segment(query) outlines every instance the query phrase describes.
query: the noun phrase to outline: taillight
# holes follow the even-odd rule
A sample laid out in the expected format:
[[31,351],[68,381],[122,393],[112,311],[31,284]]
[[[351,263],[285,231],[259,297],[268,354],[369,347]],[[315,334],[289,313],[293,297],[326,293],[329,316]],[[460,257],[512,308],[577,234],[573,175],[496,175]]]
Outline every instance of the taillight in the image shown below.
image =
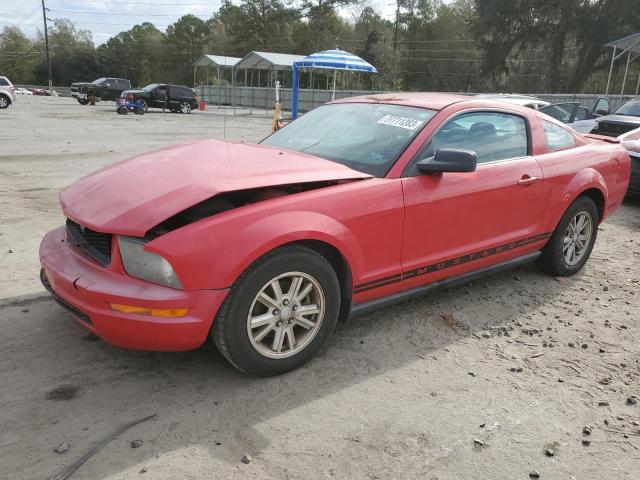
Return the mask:
[[198,95],[194,95],[193,99],[196,101],[200,100],[199,99],[199,96]]
[[10,86],[11,91],[14,92],[15,92],[15,88],[12,84],[12,86]]
[[133,94],[129,94],[127,97],[127,100],[132,101],[134,98]]

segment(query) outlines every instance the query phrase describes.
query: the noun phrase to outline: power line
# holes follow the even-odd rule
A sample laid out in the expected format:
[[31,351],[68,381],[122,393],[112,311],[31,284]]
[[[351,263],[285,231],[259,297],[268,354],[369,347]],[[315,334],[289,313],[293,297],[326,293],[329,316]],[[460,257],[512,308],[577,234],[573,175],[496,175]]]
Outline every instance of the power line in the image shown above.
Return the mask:
[[208,6],[223,5],[223,2],[195,3],[153,3],[121,1],[113,1],[91,0],[66,0],[72,3],[92,3],[103,4],[126,5],[135,5],[150,6],[154,7],[159,6],[182,6],[186,7],[199,6]]
[[170,17],[190,15],[197,16],[205,16],[205,14],[198,14],[188,13],[178,14],[180,13],[172,14],[155,14],[141,13],[139,14],[133,13],[105,12],[93,11],[73,10],[61,9],[52,9],[49,11],[58,12],[69,13],[86,14],[93,15],[126,16],[133,16],[156,17]]

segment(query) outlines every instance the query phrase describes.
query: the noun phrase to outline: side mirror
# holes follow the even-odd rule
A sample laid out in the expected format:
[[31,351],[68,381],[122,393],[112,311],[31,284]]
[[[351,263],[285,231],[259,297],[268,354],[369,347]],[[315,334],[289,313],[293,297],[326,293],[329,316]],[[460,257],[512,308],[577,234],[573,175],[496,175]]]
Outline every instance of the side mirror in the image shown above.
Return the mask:
[[441,149],[436,152],[435,157],[431,157],[422,160],[417,163],[417,167],[420,172],[425,173],[463,172],[472,172],[476,170],[477,162],[476,153],[472,151],[460,149]]
[[597,110],[596,110],[595,114],[598,115],[602,116],[610,114],[608,113],[610,112],[606,109],[599,109]]

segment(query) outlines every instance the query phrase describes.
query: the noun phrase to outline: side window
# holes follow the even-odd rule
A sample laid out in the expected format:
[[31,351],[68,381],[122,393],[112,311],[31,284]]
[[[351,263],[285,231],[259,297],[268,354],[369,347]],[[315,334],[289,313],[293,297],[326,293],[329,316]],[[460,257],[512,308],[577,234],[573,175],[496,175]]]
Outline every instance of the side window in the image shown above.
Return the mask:
[[3,78],[0,78],[0,86],[7,86],[9,85],[8,81]]
[[460,115],[448,121],[421,149],[418,154],[420,160],[434,156],[438,150],[452,148],[470,150],[476,152],[478,164],[501,160],[523,157],[528,155],[528,139],[526,122],[523,117],[511,114],[495,112],[473,112]]
[[584,107],[577,107],[575,116],[574,121],[585,120],[590,118],[590,112]]
[[608,99],[607,99],[603,97],[598,99],[594,108],[594,112],[598,114],[600,114],[607,115],[610,110],[610,105]]
[[575,138],[570,132],[561,127],[550,122],[544,121],[543,123],[543,127],[545,135],[545,140],[548,148],[552,150],[567,148],[575,146]]

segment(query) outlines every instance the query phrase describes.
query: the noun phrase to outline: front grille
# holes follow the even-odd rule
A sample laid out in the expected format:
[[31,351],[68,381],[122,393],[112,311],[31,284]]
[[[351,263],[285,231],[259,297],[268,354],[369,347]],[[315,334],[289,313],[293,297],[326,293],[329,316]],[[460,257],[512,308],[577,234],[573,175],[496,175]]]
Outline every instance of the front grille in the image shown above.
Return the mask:
[[83,227],[69,219],[68,218],[66,224],[69,239],[88,256],[103,266],[109,265],[111,258],[111,251],[112,235],[94,231],[88,228]]
[[637,125],[629,124],[625,124],[611,123],[603,121],[598,123],[598,134],[616,137],[637,128]]

